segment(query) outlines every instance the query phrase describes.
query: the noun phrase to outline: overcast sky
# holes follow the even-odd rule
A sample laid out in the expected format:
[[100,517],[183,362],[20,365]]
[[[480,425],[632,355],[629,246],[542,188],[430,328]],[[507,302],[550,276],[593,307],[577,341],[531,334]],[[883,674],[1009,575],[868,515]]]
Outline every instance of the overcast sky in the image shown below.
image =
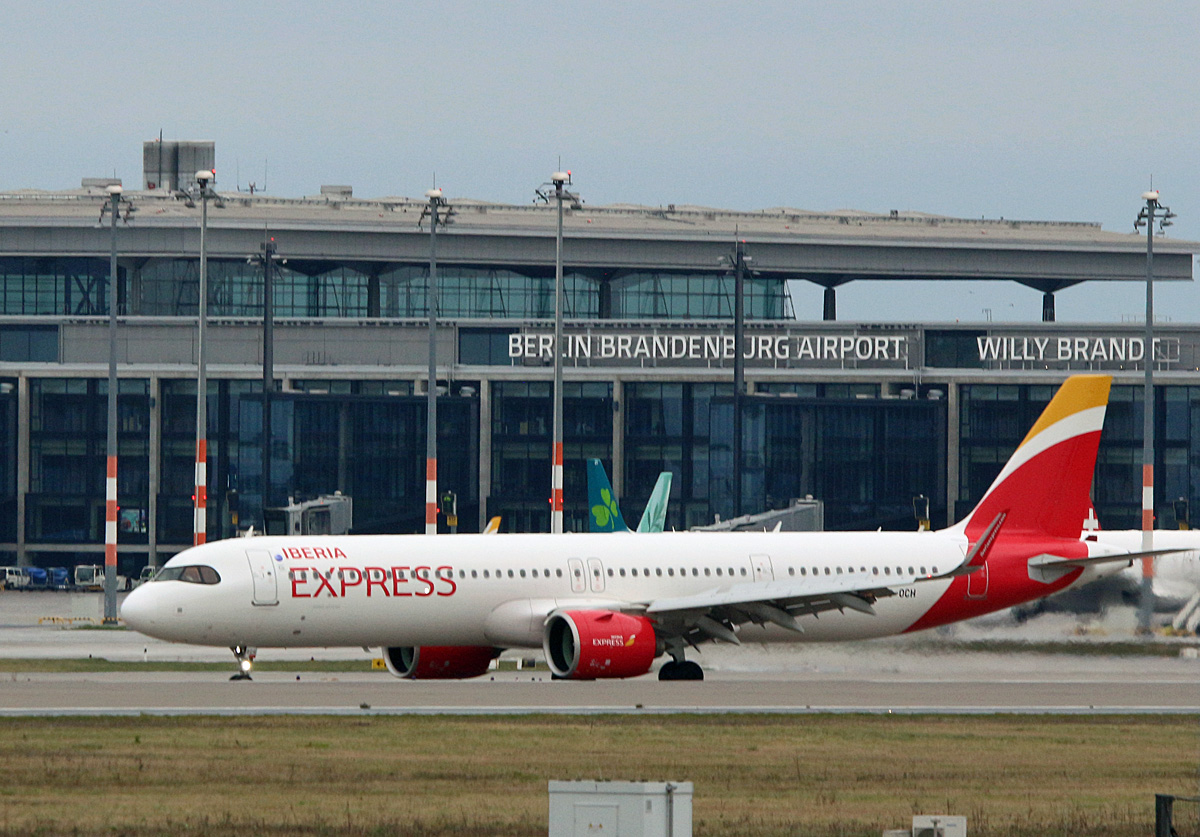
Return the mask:
[[[562,161],[588,203],[695,204],[746,210],[785,206],[807,209],[911,210],[965,217],[1099,221],[1109,230],[1129,231],[1151,180],[1178,217],[1172,236],[1200,241],[1200,4],[1192,2],[787,2],[398,2],[61,3],[5,2],[5,49],[0,52],[0,190],[77,188],[83,176],[117,176],[140,187],[142,141],[157,138],[214,140],[220,189],[258,184],[283,197],[317,194],[321,184],[351,184],[357,197],[420,196],[436,180],[448,196],[523,203]],[[1040,320],[1040,293],[1008,283],[900,285],[859,282],[838,289],[840,320]],[[1059,320],[1117,322],[1144,316],[1144,285],[1079,286],[1056,295]],[[1200,288],[1190,285],[1157,288],[1158,314],[1175,322],[1200,322]],[[820,288],[804,285],[795,296],[801,319],[820,318]]]

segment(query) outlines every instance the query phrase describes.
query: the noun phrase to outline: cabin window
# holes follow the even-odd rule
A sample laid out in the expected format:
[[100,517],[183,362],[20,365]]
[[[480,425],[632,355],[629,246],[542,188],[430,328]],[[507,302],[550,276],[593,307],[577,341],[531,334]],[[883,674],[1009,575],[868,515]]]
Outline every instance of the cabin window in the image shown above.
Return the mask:
[[668,577],[674,577],[675,573],[675,572],[674,568],[669,568],[668,567],[667,572]]

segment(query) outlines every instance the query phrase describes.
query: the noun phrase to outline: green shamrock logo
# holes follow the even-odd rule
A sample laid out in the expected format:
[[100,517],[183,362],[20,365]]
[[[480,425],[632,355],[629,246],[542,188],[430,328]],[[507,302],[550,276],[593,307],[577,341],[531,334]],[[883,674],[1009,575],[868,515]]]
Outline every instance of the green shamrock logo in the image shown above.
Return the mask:
[[601,496],[602,503],[592,507],[591,511],[598,526],[602,529],[611,529],[615,521],[619,510],[616,502],[613,498],[609,489],[601,489]]

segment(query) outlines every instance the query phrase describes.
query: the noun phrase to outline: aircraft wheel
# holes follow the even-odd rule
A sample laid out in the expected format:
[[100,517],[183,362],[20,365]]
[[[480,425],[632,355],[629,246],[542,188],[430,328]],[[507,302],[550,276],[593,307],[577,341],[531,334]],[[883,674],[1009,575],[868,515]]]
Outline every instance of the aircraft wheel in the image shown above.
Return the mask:
[[659,681],[703,681],[703,670],[698,664],[692,661],[667,661],[659,670]]

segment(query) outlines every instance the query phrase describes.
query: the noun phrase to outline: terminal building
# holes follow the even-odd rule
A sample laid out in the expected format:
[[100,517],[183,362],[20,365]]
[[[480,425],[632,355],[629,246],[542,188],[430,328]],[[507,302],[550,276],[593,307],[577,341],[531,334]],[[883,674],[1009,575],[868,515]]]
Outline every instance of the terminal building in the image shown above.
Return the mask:
[[[959,219],[916,214],[819,213],[794,209],[737,212],[695,207],[595,206],[567,203],[564,221],[565,529],[587,530],[585,459],[602,459],[627,515],[643,506],[661,470],[673,471],[668,527],[684,528],[781,506],[806,495],[823,501],[827,529],[914,529],[914,498],[927,497],[934,527],[950,524],[975,503],[1066,374],[1100,370],[1116,377],[1093,491],[1097,514],[1105,528],[1139,527],[1144,324],[1066,325],[1055,322],[1054,292],[1079,283],[1145,282],[1146,239],[1089,223]],[[497,514],[503,531],[549,531],[556,207],[453,199],[437,234],[437,382],[427,381],[430,225],[424,199],[356,197],[348,186],[326,186],[315,197],[291,199],[221,188],[207,203],[207,337],[208,539],[262,526],[263,508],[339,491],[353,498],[355,532],[423,532],[426,387],[438,387],[439,489],[457,494],[458,531],[478,531]],[[117,221],[117,283],[110,286],[109,180],[88,178],[77,191],[0,193],[0,564],[62,565],[96,563],[104,545],[108,311],[118,309],[119,563],[124,574],[162,561],[192,543],[201,201],[188,192],[192,171],[212,165],[212,144],[147,143],[142,189],[125,188]],[[842,284],[876,280],[1009,280],[1043,296],[1043,323],[892,323],[884,300],[872,322],[838,321],[835,290]],[[1156,325],[1157,516],[1160,528],[1176,525],[1177,500],[1193,501],[1200,470],[1200,325]],[[274,244],[271,439],[264,446],[264,247]],[[1191,281],[1195,244],[1159,238],[1154,244],[1156,281]],[[735,346],[734,255],[739,243],[746,257],[744,341]],[[822,311],[793,311],[788,283],[812,282],[825,289]],[[740,456],[735,456],[734,365],[739,348],[744,361]]]

